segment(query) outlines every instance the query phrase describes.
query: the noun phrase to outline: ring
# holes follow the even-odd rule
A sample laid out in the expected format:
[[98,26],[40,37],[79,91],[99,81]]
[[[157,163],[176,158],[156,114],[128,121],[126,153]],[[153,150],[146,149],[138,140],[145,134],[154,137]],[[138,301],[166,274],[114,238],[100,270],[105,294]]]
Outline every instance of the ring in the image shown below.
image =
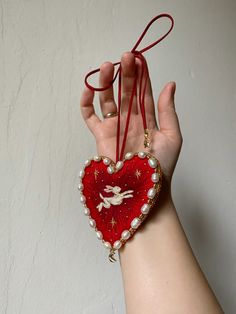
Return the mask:
[[110,112],[108,113],[103,115],[104,118],[109,118],[114,117],[118,115],[118,112]]

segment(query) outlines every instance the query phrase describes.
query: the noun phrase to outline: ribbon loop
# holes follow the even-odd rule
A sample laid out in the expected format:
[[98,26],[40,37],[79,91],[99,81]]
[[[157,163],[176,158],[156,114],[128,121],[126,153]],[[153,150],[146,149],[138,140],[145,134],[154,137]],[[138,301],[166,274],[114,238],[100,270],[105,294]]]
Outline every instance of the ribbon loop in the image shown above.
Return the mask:
[[[103,91],[111,87],[115,81],[120,71],[120,66],[119,66],[112,80],[107,86],[101,87],[95,87],[88,83],[88,78],[94,74],[98,72],[100,72],[100,68],[98,68],[88,73],[85,77],[85,84],[90,90],[95,91]],[[120,62],[113,63],[114,66],[122,64],[120,63],[122,62]]]
[[131,52],[137,51],[137,48],[142,40],[153,23],[159,19],[163,18],[167,18],[171,21],[171,25],[168,31],[162,36],[156,40],[156,41],[140,50],[138,52],[142,54],[144,52],[150,49],[154,46],[162,41],[172,30],[174,25],[174,21],[171,15],[164,13],[159,15],[158,15],[151,20],[146,27],[136,43],[132,49]]

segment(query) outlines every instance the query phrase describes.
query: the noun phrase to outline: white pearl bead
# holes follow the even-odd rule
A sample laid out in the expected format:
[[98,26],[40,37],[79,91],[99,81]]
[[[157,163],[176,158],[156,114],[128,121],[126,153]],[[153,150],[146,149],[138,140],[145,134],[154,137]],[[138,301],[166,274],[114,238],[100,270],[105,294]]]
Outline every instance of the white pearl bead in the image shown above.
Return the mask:
[[114,172],[114,167],[113,166],[109,166],[107,169],[107,171],[109,174],[113,174]]
[[140,223],[141,223],[140,219],[136,217],[136,218],[133,219],[131,223],[131,226],[133,229],[137,229]]
[[81,195],[80,200],[82,204],[85,204],[86,200],[86,197],[83,195]]
[[124,164],[123,161],[118,161],[116,164],[116,169],[119,170],[122,168]]
[[141,211],[143,214],[147,214],[148,213],[150,209],[150,205],[149,204],[145,204],[141,207]]
[[152,157],[153,158],[149,158],[148,162],[150,167],[152,168],[156,168],[158,163],[157,160],[158,159],[156,159]]
[[86,207],[84,209],[84,213],[87,217],[90,213],[90,210]]
[[94,156],[93,160],[94,158],[94,161],[98,162],[102,159],[101,158],[100,156]]
[[122,243],[118,240],[116,241],[115,242],[113,246],[114,249],[119,249],[121,247]]
[[82,183],[81,182],[78,186],[78,188],[81,192],[82,191],[84,187]]
[[157,173],[153,173],[151,178],[152,182],[157,183],[159,180],[159,174]]
[[104,158],[103,161],[104,164],[108,166],[111,162],[112,161],[108,158]]
[[127,152],[125,156],[125,159],[128,160],[132,159],[134,155],[132,152]]
[[84,170],[81,170],[79,173],[79,177],[82,178],[83,178],[85,173]]
[[101,240],[103,237],[102,233],[100,232],[102,231],[97,231],[96,234],[98,239]]
[[111,247],[111,244],[108,242],[104,242],[104,246],[108,249],[112,248]]
[[156,193],[156,189],[153,188],[149,189],[149,190],[147,194],[148,198],[153,199],[155,197]]
[[127,240],[130,236],[130,231],[128,230],[124,230],[122,233],[121,237],[123,238],[121,239]]
[[96,225],[96,223],[94,219],[90,219],[89,222],[90,226],[94,228]]
[[139,152],[138,155],[138,157],[142,159],[146,157],[147,154],[144,152]]
[[91,163],[91,159],[90,161],[89,159],[85,161],[85,165],[86,167],[90,165]]

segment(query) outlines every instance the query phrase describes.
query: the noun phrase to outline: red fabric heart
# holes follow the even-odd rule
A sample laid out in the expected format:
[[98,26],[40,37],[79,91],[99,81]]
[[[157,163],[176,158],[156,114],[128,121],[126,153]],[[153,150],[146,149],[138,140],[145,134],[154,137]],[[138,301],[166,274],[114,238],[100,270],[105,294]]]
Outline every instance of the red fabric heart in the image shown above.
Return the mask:
[[[161,172],[160,165],[157,159],[151,155],[146,153],[135,153],[137,154],[127,153],[124,161],[116,163],[106,157],[94,157],[94,159],[86,161],[85,168],[80,172],[81,182],[79,188],[81,192],[81,201],[84,205],[85,209],[85,214],[89,216],[90,225],[95,228],[98,238],[101,239],[107,248],[119,249],[134,233],[146,217],[151,208],[156,201],[161,189]],[[141,210],[144,204],[148,204],[150,209],[143,212]],[[134,220],[136,217],[136,225]]]

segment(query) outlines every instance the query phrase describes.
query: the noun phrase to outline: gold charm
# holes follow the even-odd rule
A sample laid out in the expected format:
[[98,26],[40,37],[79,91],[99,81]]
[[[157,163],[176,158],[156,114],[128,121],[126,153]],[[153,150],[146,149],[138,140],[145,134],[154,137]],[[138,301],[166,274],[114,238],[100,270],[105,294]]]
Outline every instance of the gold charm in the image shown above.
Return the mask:
[[150,139],[148,129],[145,129],[144,134],[144,146],[145,148],[150,147]]
[[110,262],[114,262],[113,263],[117,261],[114,257],[115,251],[112,247],[110,250],[109,257]]

